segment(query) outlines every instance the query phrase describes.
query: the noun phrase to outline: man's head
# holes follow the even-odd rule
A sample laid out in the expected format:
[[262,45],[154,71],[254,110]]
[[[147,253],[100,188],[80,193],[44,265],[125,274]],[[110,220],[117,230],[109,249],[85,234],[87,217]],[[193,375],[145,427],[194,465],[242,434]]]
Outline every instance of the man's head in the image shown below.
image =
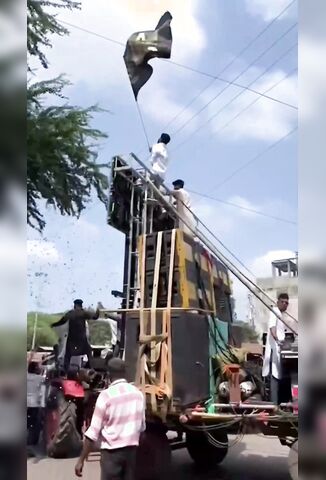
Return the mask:
[[174,185],[174,190],[178,190],[183,188],[184,186],[184,181],[180,179],[178,179],[173,182],[172,183],[173,187]]
[[162,133],[159,139],[158,138],[158,143],[162,143],[167,144],[170,142],[170,136],[166,133]]
[[126,365],[124,361],[119,358],[112,358],[108,363],[108,371],[111,382],[119,379],[125,378],[126,372]]
[[279,309],[281,312],[285,312],[287,310],[289,303],[289,297],[287,293],[281,293],[278,297],[277,305]]
[[81,299],[77,299],[75,300],[74,301],[74,309],[82,309],[83,307],[83,301]]

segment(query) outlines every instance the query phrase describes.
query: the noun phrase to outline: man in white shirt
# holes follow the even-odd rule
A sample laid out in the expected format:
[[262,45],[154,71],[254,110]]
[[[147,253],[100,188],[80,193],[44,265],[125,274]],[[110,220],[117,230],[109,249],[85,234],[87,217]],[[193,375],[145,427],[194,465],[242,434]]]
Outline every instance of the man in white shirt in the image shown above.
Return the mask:
[[[175,199],[175,206],[178,212],[185,221],[195,229],[195,224],[193,215],[191,212],[191,207],[190,196],[188,192],[184,188],[184,181],[180,179],[173,181],[174,190],[171,192]],[[193,235],[193,234],[189,227],[181,220],[179,222],[179,228],[183,231],[189,235]]]
[[278,404],[279,402],[279,390],[280,382],[282,378],[280,349],[282,343],[285,339],[286,328],[284,324],[275,314],[277,314],[282,317],[285,313],[289,304],[289,297],[287,293],[281,293],[278,297],[277,306],[273,309],[275,313],[270,313],[267,337],[266,341],[264,361],[263,365],[262,376],[266,377],[270,376],[270,382],[271,402]]
[[169,160],[168,152],[166,146],[170,141],[170,136],[166,133],[162,133],[156,144],[154,144],[150,150],[151,154],[150,162],[151,164],[151,171],[157,181],[159,185],[164,182],[168,164]]

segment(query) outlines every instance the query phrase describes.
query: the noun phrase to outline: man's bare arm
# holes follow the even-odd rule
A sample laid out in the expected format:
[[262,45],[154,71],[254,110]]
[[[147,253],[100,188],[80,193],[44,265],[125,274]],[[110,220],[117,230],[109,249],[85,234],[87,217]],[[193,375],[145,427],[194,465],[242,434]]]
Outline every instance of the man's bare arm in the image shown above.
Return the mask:
[[91,452],[92,451],[94,442],[86,437],[84,437],[83,448],[80,456],[76,464],[75,468],[75,472],[76,476],[81,477],[82,475],[84,463],[88,456]]

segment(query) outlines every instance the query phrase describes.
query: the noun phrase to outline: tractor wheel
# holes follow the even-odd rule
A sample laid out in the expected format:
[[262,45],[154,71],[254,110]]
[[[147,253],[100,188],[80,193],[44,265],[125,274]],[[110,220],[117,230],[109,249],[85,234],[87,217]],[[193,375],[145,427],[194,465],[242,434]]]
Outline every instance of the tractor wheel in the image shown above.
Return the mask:
[[56,458],[63,458],[73,456],[79,454],[82,446],[82,440],[77,428],[77,421],[76,406],[73,401],[68,401],[64,396],[63,392],[57,390],[55,393],[56,402],[46,409],[45,414],[44,430],[43,433],[46,452],[48,456]]
[[171,461],[171,448],[167,437],[165,431],[156,430],[144,432],[141,436],[139,446],[137,452],[136,475],[136,480],[165,480],[170,477]]
[[291,446],[288,458],[288,462],[289,472],[292,480],[298,480],[299,478],[298,465],[298,440],[296,440]]
[[[186,447],[190,456],[198,468],[210,468],[214,467],[222,462],[228,453],[228,440],[227,435],[224,431],[213,430],[212,433],[208,433],[201,431],[193,431],[191,430],[186,432]],[[222,445],[218,446],[213,445],[214,440],[218,442]],[[213,437],[210,442],[210,436]]]

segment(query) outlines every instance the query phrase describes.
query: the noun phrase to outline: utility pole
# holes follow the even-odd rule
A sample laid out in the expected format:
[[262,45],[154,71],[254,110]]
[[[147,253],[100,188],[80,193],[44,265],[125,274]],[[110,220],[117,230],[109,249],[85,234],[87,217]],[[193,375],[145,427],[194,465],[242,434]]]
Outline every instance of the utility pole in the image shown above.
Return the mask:
[[248,318],[248,322],[252,328],[255,328],[255,309],[253,301],[253,296],[249,292],[248,297],[249,307]]
[[38,312],[35,312],[34,322],[33,331],[32,344],[31,349],[33,352],[35,348],[36,338],[37,329],[38,317]]

